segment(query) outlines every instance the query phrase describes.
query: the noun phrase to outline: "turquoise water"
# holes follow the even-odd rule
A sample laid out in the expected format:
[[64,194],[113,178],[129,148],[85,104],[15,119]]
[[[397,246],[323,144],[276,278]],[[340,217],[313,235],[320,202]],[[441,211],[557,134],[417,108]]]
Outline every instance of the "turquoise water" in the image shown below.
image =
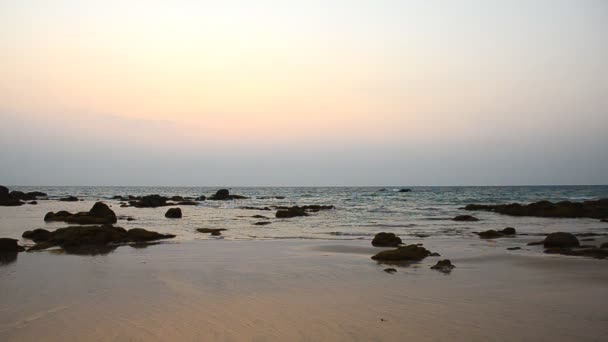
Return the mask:
[[[497,187],[410,187],[413,192],[399,193],[399,186],[374,187],[238,187],[230,188],[231,193],[247,196],[251,199],[228,201],[205,201],[196,206],[181,206],[185,216],[181,219],[168,219],[163,216],[167,208],[120,208],[118,201],[110,199],[116,195],[137,195],[158,194],[170,196],[176,195],[195,197],[212,194],[219,188],[191,187],[12,187],[11,190],[47,192],[51,200],[40,200],[38,205],[26,205],[19,207],[0,207],[0,236],[20,237],[23,231],[35,228],[52,229],[66,225],[62,223],[45,223],[42,219],[46,212],[62,210],[75,211],[87,211],[98,199],[107,202],[118,215],[132,216],[135,221],[120,220],[118,224],[126,228],[138,227],[177,234],[177,240],[213,239],[217,238],[195,232],[197,228],[228,228],[221,238],[238,240],[252,239],[369,239],[379,231],[391,231],[411,240],[432,239],[470,238],[475,236],[472,232],[489,229],[501,229],[508,226],[515,227],[520,233],[539,234],[553,231],[594,232],[607,233],[608,224],[591,219],[559,219],[524,217],[512,217],[486,212],[466,212],[458,208],[471,203],[526,203],[541,200],[559,201],[563,200],[578,201],[608,197],[608,186],[527,186]],[[242,210],[241,206],[302,205],[307,204],[330,204],[336,206],[336,210],[322,211],[309,216],[287,219],[274,219],[274,211]],[[480,222],[454,222],[449,218],[466,213],[481,218]],[[84,200],[79,202],[61,202],[52,200],[66,195],[74,195]],[[258,226],[252,224],[261,221],[271,221],[270,225]],[[260,199],[268,196],[284,196],[286,199]],[[269,216],[268,220],[254,219],[253,215]]]

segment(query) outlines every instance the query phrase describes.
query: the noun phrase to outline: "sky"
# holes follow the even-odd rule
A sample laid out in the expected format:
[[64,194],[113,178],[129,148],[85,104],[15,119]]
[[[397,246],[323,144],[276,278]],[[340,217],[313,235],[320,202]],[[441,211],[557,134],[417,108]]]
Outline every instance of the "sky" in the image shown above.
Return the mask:
[[168,1],[0,0],[0,185],[305,186],[608,184],[608,2],[601,0],[472,1],[322,0],[291,1],[287,0]]

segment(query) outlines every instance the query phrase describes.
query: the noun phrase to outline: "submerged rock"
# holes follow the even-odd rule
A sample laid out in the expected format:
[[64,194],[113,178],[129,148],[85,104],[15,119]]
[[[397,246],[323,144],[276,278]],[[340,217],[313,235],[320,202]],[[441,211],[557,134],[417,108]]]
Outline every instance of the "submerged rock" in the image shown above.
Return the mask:
[[452,269],[455,267],[448,258],[437,262],[435,265],[430,267],[431,269],[439,271],[444,273],[448,273],[452,271]]
[[205,201],[207,199],[205,195],[202,195],[198,197],[197,196],[196,201]]
[[515,250],[521,250],[521,247],[510,247],[506,249],[511,251]]
[[478,236],[483,239],[494,239],[503,237],[507,236],[511,236],[516,234],[516,232],[515,228],[509,227],[507,227],[500,231],[490,230],[488,230],[483,232],[477,233]]
[[303,216],[308,216],[304,209],[296,206],[286,209],[282,209],[278,210],[275,214],[276,218],[289,218]]
[[398,271],[394,268],[386,268],[385,267],[384,272],[391,274],[395,273]]
[[252,224],[255,225],[262,226],[271,224],[273,222],[263,221],[261,222],[257,222]]
[[165,217],[170,218],[182,218],[182,212],[180,208],[169,208],[165,214]]
[[399,246],[402,242],[401,238],[397,237],[394,233],[380,232],[380,233],[376,234],[371,242],[373,246],[380,247],[395,247]]
[[117,222],[117,218],[114,212],[103,202],[96,202],[90,210],[89,212],[81,212],[73,214],[66,211],[60,211],[56,213],[52,212],[47,213],[44,218],[45,221],[62,221],[70,223],[83,224],[111,224]]
[[225,231],[228,229],[220,228],[198,228],[197,231],[201,233],[209,233],[212,235],[217,236],[221,235],[222,230],[223,231]]
[[554,203],[549,201],[540,201],[524,205],[517,203],[508,204],[490,205],[469,204],[463,209],[468,210],[475,210],[490,211],[502,214],[514,216],[558,217],[567,218],[575,218],[582,217],[602,219],[608,219],[608,198],[596,200],[580,202],[563,201]]
[[268,219],[268,217],[261,215],[253,215],[252,218],[263,219]]
[[480,220],[470,215],[460,215],[455,217],[451,220],[458,221],[467,221],[471,222],[474,221],[478,221]]
[[418,261],[430,256],[431,252],[425,248],[420,246],[414,245],[406,245],[398,248],[394,250],[382,251],[371,257],[373,260],[382,261]]
[[61,228],[54,231],[45,233],[39,232],[36,234],[26,234],[32,237],[43,237],[43,240],[33,240],[37,243],[27,251],[33,251],[58,246],[62,248],[67,252],[85,252],[89,249],[95,251],[100,247],[107,246],[111,244],[117,244],[133,242],[141,242],[172,238],[176,235],[168,234],[162,234],[139,228],[135,228],[128,231],[123,228],[109,225],[91,226],[77,226]]
[[18,244],[18,240],[10,238],[0,238],[0,254],[6,254],[22,252],[26,249]]

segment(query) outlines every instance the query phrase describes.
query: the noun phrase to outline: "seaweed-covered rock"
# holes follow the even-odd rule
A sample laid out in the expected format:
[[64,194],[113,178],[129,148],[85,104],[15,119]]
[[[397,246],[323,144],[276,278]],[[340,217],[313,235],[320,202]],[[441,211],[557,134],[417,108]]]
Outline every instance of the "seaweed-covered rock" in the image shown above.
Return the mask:
[[480,220],[470,215],[459,215],[455,217],[451,220],[458,221],[465,221],[469,222],[478,221]]
[[72,202],[79,201],[79,199],[77,197],[73,196],[66,196],[68,197],[60,198],[59,201],[69,202]]
[[439,260],[435,265],[430,267],[431,269],[439,271],[444,273],[448,273],[452,271],[452,269],[455,267],[448,258],[443,260]]
[[19,245],[18,244],[16,239],[6,238],[0,238],[0,254],[5,253],[3,254],[17,253],[25,250],[25,248]]
[[228,189],[221,189],[217,191],[215,195],[210,196],[208,199],[211,200],[229,200],[240,199],[244,199],[248,198],[246,196],[236,195],[231,195]]
[[382,261],[418,261],[430,256],[431,252],[422,246],[412,245],[403,246],[393,250],[389,250],[380,252],[373,256],[372,257],[373,260]]
[[182,216],[182,212],[180,208],[169,208],[165,214],[165,217],[170,218],[181,218]]
[[395,247],[399,246],[402,242],[401,238],[400,238],[393,233],[381,232],[377,234],[376,234],[371,242],[373,246],[380,247]]
[[96,202],[90,210],[89,212],[81,212],[73,214],[66,211],[60,211],[56,213],[50,212],[45,215],[44,220],[47,221],[62,221],[70,223],[83,224],[112,224],[117,222],[117,218],[114,212],[103,202]]
[[520,204],[518,203],[491,205],[469,204],[463,209],[468,210],[475,210],[490,211],[502,214],[514,216],[558,217],[567,218],[575,218],[582,217],[602,219],[608,219],[608,198],[587,201],[581,202],[576,202],[564,201],[555,203],[548,201],[541,201],[528,204]]
[[124,243],[148,241],[172,238],[176,235],[168,234],[162,234],[139,228],[132,229],[128,231],[123,228],[110,225],[101,225],[99,226],[76,226],[61,228],[49,233],[46,238],[37,242],[34,246],[29,249],[31,251],[39,250],[57,246],[61,247],[67,252],[73,252],[77,253],[84,252],[88,249],[97,250],[98,247]]
[[560,232],[555,232],[557,233],[552,233],[546,236],[545,240],[543,242],[544,248],[555,248],[553,247],[561,248],[565,248],[578,247],[580,244],[578,239],[574,235],[570,233]]

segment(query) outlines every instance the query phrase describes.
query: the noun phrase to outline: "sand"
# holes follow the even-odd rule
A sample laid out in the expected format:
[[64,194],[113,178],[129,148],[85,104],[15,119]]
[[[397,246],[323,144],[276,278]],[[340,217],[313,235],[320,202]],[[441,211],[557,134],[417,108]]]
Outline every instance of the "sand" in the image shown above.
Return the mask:
[[437,251],[434,245],[426,247],[450,257],[457,268],[449,275],[428,269],[440,258],[429,258],[418,264],[398,268],[397,274],[389,274],[369,257],[379,250],[369,246],[369,241],[218,241],[164,243],[141,249],[124,246],[107,255],[81,256],[47,252],[21,253],[15,261],[0,266],[0,341],[357,341],[600,341],[608,334],[608,261],[494,249],[468,249],[455,246]]

